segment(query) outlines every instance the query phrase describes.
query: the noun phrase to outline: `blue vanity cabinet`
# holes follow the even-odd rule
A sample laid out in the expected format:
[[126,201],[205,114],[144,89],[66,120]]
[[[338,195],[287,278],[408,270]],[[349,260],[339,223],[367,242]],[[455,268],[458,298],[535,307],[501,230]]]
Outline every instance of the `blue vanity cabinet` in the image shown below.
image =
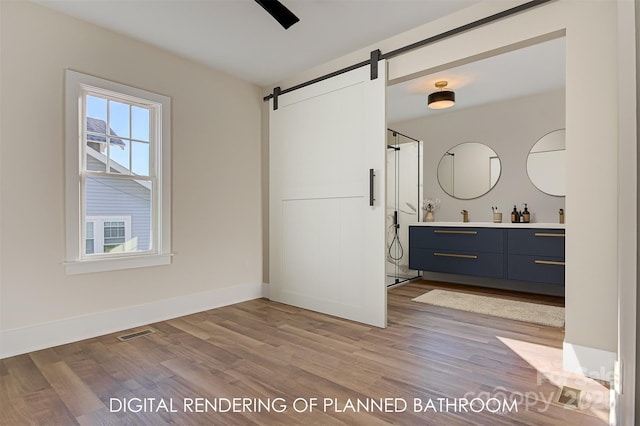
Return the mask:
[[542,284],[563,287],[565,282],[565,229],[549,228],[521,228],[516,225],[502,227],[479,227],[419,225],[409,227],[409,268],[423,271],[482,277],[522,282],[534,292]]
[[563,286],[565,282],[565,231],[561,229],[533,229],[507,229],[507,250],[508,254],[507,265],[507,278],[515,280],[538,282]]
[[498,278],[504,278],[504,229],[460,227],[432,227],[410,226],[409,231],[409,269]]

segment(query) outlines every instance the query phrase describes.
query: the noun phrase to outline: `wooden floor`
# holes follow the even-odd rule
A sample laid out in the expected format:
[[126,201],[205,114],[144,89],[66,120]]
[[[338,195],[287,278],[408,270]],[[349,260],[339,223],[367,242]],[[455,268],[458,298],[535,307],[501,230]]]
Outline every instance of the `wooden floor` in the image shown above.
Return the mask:
[[[608,425],[608,389],[595,381],[565,374],[561,372],[563,330],[437,307],[410,300],[440,284],[421,281],[390,289],[388,297],[388,328],[378,329],[260,299],[150,325],[155,333],[121,343],[114,334],[0,360],[0,425],[97,425],[228,424],[233,425],[330,424],[523,425]],[[580,409],[568,408],[553,401],[562,385],[581,390]],[[562,304],[562,298],[532,297],[540,303]],[[499,297],[515,297],[513,293],[493,292]],[[455,290],[484,292],[455,286]],[[138,412],[123,412],[121,406]]]

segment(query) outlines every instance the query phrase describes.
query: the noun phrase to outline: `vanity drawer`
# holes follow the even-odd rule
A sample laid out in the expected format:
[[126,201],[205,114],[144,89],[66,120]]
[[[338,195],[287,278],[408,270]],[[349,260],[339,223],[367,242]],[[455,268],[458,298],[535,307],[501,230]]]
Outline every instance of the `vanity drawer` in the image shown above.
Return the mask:
[[424,248],[412,248],[409,253],[409,267],[410,269],[466,275],[471,275],[495,278],[504,278],[504,257],[502,253],[494,253]]
[[554,257],[564,258],[565,254],[565,233],[564,229],[507,229],[507,235],[508,253],[512,254]]
[[522,281],[528,281],[560,285],[564,286],[565,282],[565,273],[564,258],[560,257],[517,255],[513,254],[508,256],[507,265],[508,265],[507,278]]
[[409,246],[412,248],[429,248],[433,249],[458,251],[462,250],[472,252],[485,252],[502,253],[504,249],[504,229],[460,227],[448,227],[414,226],[409,228]]

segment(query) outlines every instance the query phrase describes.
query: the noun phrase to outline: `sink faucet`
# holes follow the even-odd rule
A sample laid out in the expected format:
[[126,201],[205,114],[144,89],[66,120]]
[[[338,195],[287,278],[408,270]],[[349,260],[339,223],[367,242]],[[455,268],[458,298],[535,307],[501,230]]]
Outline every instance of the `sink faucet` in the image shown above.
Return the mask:
[[466,210],[462,210],[461,213],[463,216],[463,222],[469,222],[468,213],[468,211]]

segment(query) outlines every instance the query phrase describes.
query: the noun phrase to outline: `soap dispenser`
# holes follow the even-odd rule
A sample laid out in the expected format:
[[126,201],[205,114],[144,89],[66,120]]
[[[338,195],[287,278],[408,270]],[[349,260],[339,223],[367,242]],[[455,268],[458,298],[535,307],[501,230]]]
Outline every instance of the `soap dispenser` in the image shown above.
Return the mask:
[[530,223],[530,213],[528,210],[527,203],[525,203],[524,206],[524,210],[522,214],[524,223]]
[[511,213],[511,222],[514,223],[518,223],[520,218],[519,217],[519,213],[518,213],[516,205],[514,205],[514,208],[512,212]]

